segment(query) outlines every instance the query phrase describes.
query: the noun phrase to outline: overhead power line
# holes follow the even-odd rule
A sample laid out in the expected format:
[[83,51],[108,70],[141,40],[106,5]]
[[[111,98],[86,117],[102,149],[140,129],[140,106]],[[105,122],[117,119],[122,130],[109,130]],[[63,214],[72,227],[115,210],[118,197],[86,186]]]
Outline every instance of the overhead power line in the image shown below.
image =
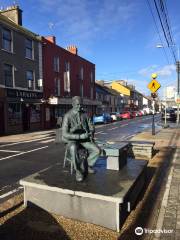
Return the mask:
[[[164,45],[163,42],[162,38],[161,37],[161,36],[158,26],[157,22],[155,17],[150,3],[149,0],[147,0],[147,4],[153,19],[155,27],[159,37],[160,42],[162,46]],[[168,64],[170,64],[167,53],[166,52],[165,48],[163,48],[163,51]]]

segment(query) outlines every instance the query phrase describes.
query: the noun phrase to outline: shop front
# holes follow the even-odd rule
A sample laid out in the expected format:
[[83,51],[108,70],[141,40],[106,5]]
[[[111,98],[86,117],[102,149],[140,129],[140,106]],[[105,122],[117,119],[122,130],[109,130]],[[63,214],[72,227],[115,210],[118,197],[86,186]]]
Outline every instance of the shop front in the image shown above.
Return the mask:
[[4,114],[4,123],[5,134],[19,133],[27,131],[33,131],[42,129],[43,115],[42,107],[42,103],[41,100],[43,96],[42,92],[27,91],[14,89],[5,89],[6,93],[6,96],[4,104],[4,109],[5,107]]

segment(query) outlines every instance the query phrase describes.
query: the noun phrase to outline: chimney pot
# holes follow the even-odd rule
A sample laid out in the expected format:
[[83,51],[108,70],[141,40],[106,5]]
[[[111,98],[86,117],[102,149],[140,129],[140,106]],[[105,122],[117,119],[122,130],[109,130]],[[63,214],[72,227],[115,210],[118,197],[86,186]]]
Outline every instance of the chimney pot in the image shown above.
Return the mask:
[[76,55],[78,54],[78,50],[76,46],[74,45],[68,45],[70,46],[66,47],[66,51],[67,50],[73,54]]

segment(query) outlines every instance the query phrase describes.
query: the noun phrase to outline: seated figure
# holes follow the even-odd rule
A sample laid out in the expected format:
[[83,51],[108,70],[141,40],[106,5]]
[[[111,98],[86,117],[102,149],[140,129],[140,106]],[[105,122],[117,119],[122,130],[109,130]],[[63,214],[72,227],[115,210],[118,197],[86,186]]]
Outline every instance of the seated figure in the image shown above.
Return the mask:
[[81,98],[78,96],[76,96],[72,98],[72,104],[73,108],[66,113],[63,120],[62,127],[62,141],[69,145],[68,146],[72,161],[73,161],[74,168],[76,172],[76,179],[78,182],[83,181],[84,176],[84,172],[83,163],[79,160],[78,150],[81,145],[84,148],[88,151],[87,164],[88,162],[88,172],[91,173],[95,173],[95,171],[93,167],[96,161],[100,154],[100,150],[97,145],[93,142],[94,127],[92,124],[90,119],[84,112],[81,105]]

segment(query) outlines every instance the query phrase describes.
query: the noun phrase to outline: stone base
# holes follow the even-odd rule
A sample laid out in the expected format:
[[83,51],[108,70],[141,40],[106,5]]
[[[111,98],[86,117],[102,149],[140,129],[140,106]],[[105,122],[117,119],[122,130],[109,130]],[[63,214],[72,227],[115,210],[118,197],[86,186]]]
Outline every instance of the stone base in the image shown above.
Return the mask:
[[80,183],[75,182],[75,176],[70,175],[69,170],[65,169],[60,165],[56,165],[50,168],[32,175],[21,180],[20,184],[24,186],[24,204],[32,203],[48,211],[49,212],[86,222],[95,224],[112,229],[113,230],[119,231],[126,218],[134,206],[138,196],[144,186],[146,177],[146,169],[147,161],[129,160],[126,166],[121,171],[106,170],[105,161],[101,159],[101,161],[97,162],[97,173],[88,175],[84,181]]
[[154,148],[155,142],[151,142],[137,141],[132,141],[130,145],[131,145],[129,152],[130,156],[131,156],[136,159],[145,159],[150,160],[154,155],[154,151],[155,153]]

